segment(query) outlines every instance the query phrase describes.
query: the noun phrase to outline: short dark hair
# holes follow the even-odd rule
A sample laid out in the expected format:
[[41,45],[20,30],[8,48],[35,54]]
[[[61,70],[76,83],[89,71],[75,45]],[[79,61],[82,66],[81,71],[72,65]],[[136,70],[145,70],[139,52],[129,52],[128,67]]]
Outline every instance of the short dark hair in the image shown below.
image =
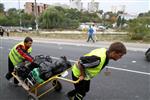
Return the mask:
[[24,39],[24,43],[28,43],[29,41],[33,42],[32,38],[31,37],[27,37]]
[[125,45],[123,43],[119,42],[115,42],[111,44],[109,48],[109,52],[115,51],[115,52],[119,53],[126,54],[127,51]]

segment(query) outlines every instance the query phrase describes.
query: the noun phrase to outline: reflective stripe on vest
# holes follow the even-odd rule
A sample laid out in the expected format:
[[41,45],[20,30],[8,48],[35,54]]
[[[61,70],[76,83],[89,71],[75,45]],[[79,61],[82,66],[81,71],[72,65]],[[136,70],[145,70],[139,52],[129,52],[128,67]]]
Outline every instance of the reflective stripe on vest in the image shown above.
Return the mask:
[[[9,54],[9,57],[13,64],[15,66],[22,62],[24,59],[18,52],[16,49],[17,46],[19,45],[23,45],[24,47],[24,43],[22,42],[20,43],[19,43],[12,48]],[[27,52],[30,53],[32,52],[32,48],[30,47]]]
[[[101,70],[105,62],[106,58],[106,49],[104,48],[100,48],[102,49],[96,49],[87,54],[84,55],[86,56],[90,56],[94,55],[100,57],[101,58],[100,61],[101,61],[99,65],[97,67],[93,68],[85,68],[84,72],[85,70],[85,80],[90,80],[91,79],[98,74]],[[72,69],[74,76],[78,78],[80,75],[80,71],[76,65],[75,63],[72,68]]]

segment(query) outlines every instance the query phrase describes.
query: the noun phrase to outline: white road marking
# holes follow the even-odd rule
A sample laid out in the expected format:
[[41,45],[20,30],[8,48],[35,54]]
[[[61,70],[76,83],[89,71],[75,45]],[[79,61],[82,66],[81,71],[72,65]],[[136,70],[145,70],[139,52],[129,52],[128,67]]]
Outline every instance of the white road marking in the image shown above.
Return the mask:
[[136,61],[132,61],[132,63],[136,63]]
[[107,67],[112,69],[124,71],[135,73],[146,75],[150,75],[150,73],[138,71],[132,70],[127,69],[119,68],[109,66]]
[[[135,73],[140,74],[146,75],[150,75],[150,73],[138,71],[126,69],[113,67],[111,66],[106,66],[106,67],[111,69],[123,71]],[[54,59],[59,59],[59,57],[56,57],[50,56]],[[77,61],[73,60],[68,60],[71,62],[75,63]]]
[[0,47],[0,49],[3,49],[3,47]]

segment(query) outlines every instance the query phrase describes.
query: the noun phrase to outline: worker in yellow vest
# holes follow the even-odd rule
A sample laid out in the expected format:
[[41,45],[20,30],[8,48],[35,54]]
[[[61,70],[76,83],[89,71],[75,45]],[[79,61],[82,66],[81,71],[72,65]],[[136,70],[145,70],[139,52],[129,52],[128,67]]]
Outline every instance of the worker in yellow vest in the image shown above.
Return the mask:
[[[30,62],[33,62],[33,57],[29,54],[32,52],[32,48],[31,47],[33,42],[32,38],[28,37],[27,36],[24,40],[24,42],[21,42],[15,45],[10,51],[8,57],[8,72],[5,77],[6,77],[7,80],[9,80],[13,77],[11,73],[13,72],[15,67],[17,67],[17,65],[25,61],[26,60]],[[18,83],[17,79],[14,79],[14,84],[16,84],[17,86]]]
[[124,55],[127,53],[126,48],[123,43],[119,42],[115,42],[113,43],[112,43],[108,49],[108,50],[104,48],[100,48],[93,50],[89,53],[84,55],[85,56],[80,57],[80,59],[73,65],[72,70],[72,79],[75,81],[79,79],[80,79],[79,83],[73,85],[76,87],[71,91],[67,93],[68,98],[71,100],[83,100],[83,99],[88,91],[89,91],[90,87],[90,80],[101,72],[102,69],[108,64],[110,59],[117,61],[119,59]]

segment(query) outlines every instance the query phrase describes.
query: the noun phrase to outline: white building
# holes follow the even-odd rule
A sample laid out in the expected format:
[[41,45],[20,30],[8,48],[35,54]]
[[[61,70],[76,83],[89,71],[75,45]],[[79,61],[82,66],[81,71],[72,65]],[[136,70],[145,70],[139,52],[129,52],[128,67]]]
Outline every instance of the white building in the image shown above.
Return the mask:
[[90,13],[95,12],[99,10],[99,2],[94,2],[94,0],[92,0],[92,1],[88,3],[88,12],[92,12]]
[[111,10],[113,13],[117,13],[119,11],[123,11],[121,12],[125,13],[126,7],[125,5],[121,5],[117,6],[113,5],[111,6]]
[[70,0],[70,8],[74,8],[79,10],[80,12],[83,8],[83,2],[82,4],[81,0]]
[[126,20],[138,18],[136,17],[139,15],[133,14],[123,13],[125,14],[120,14],[121,18],[125,18]]

